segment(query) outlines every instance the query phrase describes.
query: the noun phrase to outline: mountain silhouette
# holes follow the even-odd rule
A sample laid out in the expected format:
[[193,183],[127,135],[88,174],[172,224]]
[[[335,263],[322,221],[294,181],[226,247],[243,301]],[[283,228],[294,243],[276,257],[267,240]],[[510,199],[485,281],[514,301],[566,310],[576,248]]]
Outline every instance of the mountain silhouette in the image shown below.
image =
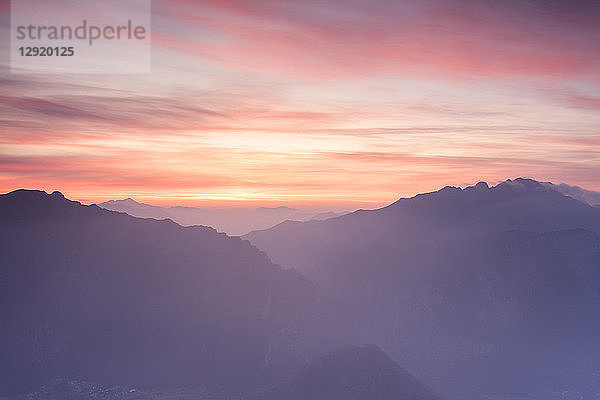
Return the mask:
[[251,400],[303,400],[307,399],[316,400],[440,400],[440,398],[419,381],[393,361],[379,347],[372,345],[365,346],[347,346],[341,347],[313,362],[296,376],[284,383],[252,397]]
[[600,351],[595,339],[600,332],[600,210],[563,194],[542,183],[526,179],[515,179],[490,187],[485,182],[464,189],[447,187],[435,192],[400,200],[382,209],[356,212],[326,221],[286,222],[268,230],[253,232],[244,237],[268,253],[279,266],[296,268],[319,285],[324,294],[338,300],[342,339],[349,343],[375,342],[395,359],[445,396],[461,400],[515,397],[559,399],[565,392],[588,399],[600,391],[597,379]]
[[513,181],[509,180],[492,187],[483,182],[464,189],[448,186],[438,191],[400,200],[386,207],[375,210],[360,210],[329,220],[303,222],[287,221],[267,230],[252,232],[244,237],[266,252],[275,263],[287,267],[293,267],[323,284],[330,268],[324,268],[323,264],[333,268],[349,264],[339,259],[347,259],[350,264],[356,261],[356,257],[368,256],[367,262],[372,263],[378,258],[384,258],[383,262],[388,262],[387,253],[397,253],[405,249],[426,242],[475,238],[481,235],[516,230],[543,232],[570,229],[585,229],[600,233],[600,212],[595,208],[574,199],[533,180],[520,178]]
[[130,198],[120,200],[110,200],[97,205],[103,208],[114,211],[124,212],[130,215],[143,218],[170,219],[184,226],[199,225],[211,226],[217,230],[232,235],[240,235],[245,234],[253,230],[269,228],[285,220],[305,221],[310,220],[322,220],[346,214],[342,212],[322,212],[296,209],[283,206],[275,207],[242,208],[238,207],[224,208],[204,208],[176,206],[172,207],[160,207],[137,202]]
[[543,182],[543,184],[563,194],[591,205],[594,206],[600,206],[600,192],[587,190],[582,188],[578,186],[574,186],[562,183],[557,185],[549,182]]
[[[600,332],[600,210],[556,190],[547,184],[518,178],[492,187],[484,183],[463,189],[452,187],[398,201],[379,210],[363,210],[323,221],[285,222],[265,231],[256,231],[244,237],[268,253],[263,253],[243,238],[231,237],[204,226],[183,227],[169,220],[143,219],[71,201],[59,193],[21,190],[0,196],[0,321],[0,395],[15,399],[103,398],[107,400],[145,398],[250,398],[254,399],[341,398],[429,398],[436,396],[411,376],[415,376],[449,400],[525,398],[544,399],[595,399],[600,391],[600,348],[596,345]],[[322,358],[318,357],[348,343],[374,343],[381,348],[344,346]]]
[[0,321],[0,395],[32,392],[42,385],[64,377],[78,381],[148,388],[196,387],[215,392],[234,393],[259,382],[267,382],[304,361],[303,344],[296,338],[304,321],[316,312],[320,296],[314,285],[292,270],[283,270],[270,262],[266,255],[245,241],[217,233],[214,229],[200,226],[182,227],[169,220],[140,219],[67,200],[58,191],[51,194],[39,191],[19,190],[0,196]]

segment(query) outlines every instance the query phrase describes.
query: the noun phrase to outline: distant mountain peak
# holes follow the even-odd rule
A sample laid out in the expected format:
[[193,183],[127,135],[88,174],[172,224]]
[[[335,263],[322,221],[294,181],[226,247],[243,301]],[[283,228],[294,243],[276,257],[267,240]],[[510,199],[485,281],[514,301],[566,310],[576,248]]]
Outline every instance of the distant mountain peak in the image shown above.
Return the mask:
[[460,187],[457,187],[448,185],[439,190],[438,192],[458,192],[462,190]]
[[556,184],[549,182],[544,182],[541,184],[551,190],[554,190],[572,198],[596,207],[600,204],[600,192],[585,189],[578,186],[565,184],[565,183]]
[[299,211],[298,209],[292,208],[285,206],[278,206],[274,207],[257,207],[256,210],[259,211]]
[[129,197],[128,198],[117,200],[109,200],[99,204],[102,205],[118,204],[127,205],[146,205],[146,204],[135,201],[133,198]]
[[459,195],[462,193],[481,193],[497,191],[507,191],[507,190],[516,192],[543,191],[553,190],[542,183],[530,178],[522,178],[521,177],[514,179],[508,179],[494,186],[490,186],[487,182],[482,181],[472,186],[468,186],[464,188],[448,185],[436,191],[419,194],[410,198],[402,198],[398,201],[409,199],[413,199],[425,197],[434,197],[437,195]]
[[48,196],[50,195],[46,192],[41,190],[29,189],[19,189],[12,191],[5,194],[3,196],[16,198],[17,197],[30,197],[32,198],[37,197]]
[[478,182],[476,185],[472,186],[473,189],[480,190],[485,190],[489,189],[489,186],[487,182],[481,181],[482,182]]
[[508,186],[514,188],[540,190],[547,190],[547,188],[540,182],[533,179],[527,178],[522,178],[520,177],[513,180],[509,179],[495,186],[495,188],[499,188]]
[[463,188],[452,186],[446,186],[436,191],[420,194],[413,197],[399,199],[399,202],[403,202],[409,199],[428,198],[446,198],[449,196],[455,198],[461,197],[461,194],[503,194],[503,197],[515,195],[515,196],[526,195],[524,196],[541,194],[554,197],[559,196],[566,196],[592,206],[597,206],[600,202],[600,192],[593,191],[584,189],[580,187],[564,184],[554,184],[550,182],[544,182],[529,178],[518,177],[514,179],[508,179],[492,186],[485,182],[480,182],[474,185]]
[[62,192],[58,191],[54,191],[49,195],[52,196],[57,197],[65,199],[65,197]]
[[19,189],[8,193],[0,195],[2,197],[13,200],[17,202],[27,202],[25,203],[48,201],[52,201],[56,203],[74,203],[81,204],[79,203],[68,199],[59,191],[53,191],[52,193],[48,193],[42,190],[24,189]]

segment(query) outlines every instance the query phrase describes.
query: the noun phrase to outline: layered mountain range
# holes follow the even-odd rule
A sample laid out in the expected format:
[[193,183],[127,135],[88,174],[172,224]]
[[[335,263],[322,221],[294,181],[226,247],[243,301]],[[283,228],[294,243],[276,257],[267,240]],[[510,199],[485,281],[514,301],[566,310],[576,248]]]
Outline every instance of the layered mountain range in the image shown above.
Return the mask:
[[297,336],[306,319],[317,312],[320,296],[314,285],[292,270],[283,270],[269,261],[268,257],[245,241],[220,234],[206,226],[182,227],[169,220],[140,219],[67,200],[59,192],[17,191],[0,196],[0,244],[0,320],[4,321],[0,335],[0,394],[15,394],[30,391],[51,380],[62,377],[94,383],[156,388],[196,387],[215,392],[237,393],[271,379],[304,360],[307,353]]
[[443,393],[458,399],[507,398],[513,396],[528,398],[558,398],[565,392],[592,399],[600,390],[595,380],[600,372],[600,349],[595,343],[600,330],[600,210],[563,194],[546,184],[526,179],[515,179],[490,188],[485,182],[463,189],[452,187],[398,201],[379,210],[362,210],[334,219],[301,223],[285,222],[269,230],[253,232],[245,237],[284,267],[295,268],[319,285],[324,294],[338,300],[348,342],[376,342],[393,357]]
[[491,187],[484,183],[463,189],[450,187],[396,202],[379,210],[363,210],[322,221],[288,222],[235,239],[205,226],[183,227],[169,220],[143,219],[68,200],[59,193],[21,190],[0,196],[0,320],[0,398],[17,399],[107,399],[168,398],[273,400],[322,399],[478,400],[483,399],[596,399],[600,393],[600,348],[596,345],[600,329],[600,209],[562,193],[554,185],[518,178]]
[[244,208],[240,207],[222,208],[206,208],[175,206],[171,207],[162,207],[138,202],[130,198],[119,200],[110,200],[97,205],[103,208],[113,211],[124,212],[135,217],[161,219],[170,219],[184,226],[199,225],[210,226],[221,232],[236,236],[245,234],[254,230],[269,228],[281,222],[288,220],[300,221],[313,220],[322,220],[345,214],[345,212],[319,211],[303,210],[284,206],[272,207]]

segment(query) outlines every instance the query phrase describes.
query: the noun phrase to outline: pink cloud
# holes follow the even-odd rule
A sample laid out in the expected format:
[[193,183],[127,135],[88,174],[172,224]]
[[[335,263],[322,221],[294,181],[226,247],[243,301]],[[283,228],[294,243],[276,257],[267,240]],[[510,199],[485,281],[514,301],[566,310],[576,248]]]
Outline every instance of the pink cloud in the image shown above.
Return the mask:
[[[79,198],[102,200],[136,192],[148,194],[222,196],[251,199],[261,196],[283,199],[287,196],[316,201],[379,203],[452,184],[525,175],[574,184],[598,190],[599,143],[593,112],[600,109],[600,101],[595,93],[600,69],[598,7],[581,8],[582,0],[572,2],[512,1],[346,1],[336,2],[279,0],[155,1],[152,36],[155,66],[151,75],[133,78],[2,76],[0,103],[0,192],[23,186],[63,191]],[[587,86],[585,94],[567,88]]]
[[[568,9],[546,10],[510,2],[503,5],[497,2],[443,2],[431,0],[404,4],[406,10],[390,1],[375,1],[370,8],[355,2],[339,3],[327,5],[309,1],[304,3],[257,1],[225,1],[203,2],[201,7],[186,1],[177,1],[170,11],[171,18],[193,24],[216,34],[221,40],[208,45],[201,33],[192,39],[179,39],[177,47],[186,54],[192,53],[225,66],[260,73],[272,73],[304,79],[345,78],[368,74],[429,75],[437,73],[446,76],[474,75],[493,77],[533,76],[562,80],[574,76],[592,76],[600,70],[600,57],[595,49],[600,28],[591,24],[590,14],[600,15],[596,6],[591,10]],[[159,43],[172,45],[175,39],[167,40],[165,36],[178,36],[165,33]]]

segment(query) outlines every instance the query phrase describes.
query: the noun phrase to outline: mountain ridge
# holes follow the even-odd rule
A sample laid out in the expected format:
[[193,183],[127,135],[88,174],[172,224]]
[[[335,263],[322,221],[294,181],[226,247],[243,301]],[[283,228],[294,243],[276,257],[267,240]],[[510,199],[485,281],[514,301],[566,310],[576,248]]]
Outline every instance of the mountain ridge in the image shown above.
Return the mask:
[[200,226],[183,227],[170,220],[142,219],[69,200],[59,193],[20,190],[0,196],[1,250],[0,255],[0,317],[6,324],[0,335],[0,351],[4,361],[0,366],[0,394],[27,392],[56,377],[72,377],[77,380],[144,387],[189,385],[235,392],[263,381],[267,382],[302,364],[312,344],[302,343],[286,331],[300,331],[304,321],[319,309],[320,296],[315,286],[295,271],[282,269],[271,262],[266,255],[244,240],[216,232],[213,228]]
[[[329,219],[349,218],[381,212],[391,212],[406,205],[410,206],[420,201],[447,201],[462,195],[483,195],[487,196],[497,194],[501,195],[499,201],[513,194],[521,194],[534,192],[540,194],[549,194],[550,198],[567,198],[589,207],[598,208],[600,205],[596,205],[590,204],[564,193],[559,190],[559,185],[555,185],[548,182],[541,182],[527,178],[507,179],[491,187],[487,182],[480,182],[474,185],[463,188],[449,185],[437,190],[430,192],[420,193],[410,197],[403,197],[385,206],[374,209],[361,209],[339,216]],[[247,238],[251,237],[257,232],[263,232],[279,228],[287,225],[318,224],[322,221],[284,221],[270,228],[253,231],[243,236]]]
[[[455,400],[501,398],[517,394],[558,400],[562,389],[576,387],[584,398],[594,393],[593,363],[600,355],[593,351],[594,335],[600,333],[600,269],[600,210],[532,180],[515,179],[490,187],[484,183],[465,188],[449,187],[397,201],[378,210],[363,210],[325,221],[283,223],[273,228],[244,236],[285,268],[295,268],[319,285],[323,293],[339,300],[348,342],[374,342],[441,393]],[[514,385],[510,394],[500,382],[517,382],[520,375],[527,377],[529,384]],[[579,374],[578,378],[568,377],[568,373]]]
[[285,206],[248,208],[234,208],[226,209],[222,208],[208,209],[184,206],[161,207],[138,202],[130,198],[120,200],[111,200],[97,204],[102,208],[125,213],[142,218],[170,219],[184,226],[197,225],[209,226],[233,236],[238,236],[256,229],[265,229],[286,220],[299,220],[324,219],[343,214],[343,212],[317,211],[302,210]]
[[[600,333],[600,211],[533,180],[516,179],[491,187],[483,183],[462,189],[450,187],[396,202],[379,210],[365,210],[325,221],[287,222],[249,236],[253,243],[201,226],[183,227],[170,220],[142,219],[65,199],[60,192],[18,191],[0,196],[0,244],[0,317],[8,327],[0,332],[0,352],[8,362],[0,366],[0,395],[10,390],[39,394],[71,387],[63,382],[34,391],[36,385],[63,377],[82,384],[73,390],[105,392],[112,385],[138,388],[140,394],[152,392],[153,385],[170,388],[186,385],[221,398],[271,388],[287,395],[302,394],[313,383],[286,386],[317,362],[320,355],[345,343],[373,343],[449,400],[477,400],[515,396],[562,400],[564,391],[586,400],[598,393],[597,377],[600,354],[595,344]],[[364,382],[355,388],[369,399],[373,373],[347,379],[352,369],[333,367],[322,371],[345,382]],[[347,383],[337,387],[322,386],[322,393],[346,393]],[[319,373],[310,373],[307,382],[322,383]]]

